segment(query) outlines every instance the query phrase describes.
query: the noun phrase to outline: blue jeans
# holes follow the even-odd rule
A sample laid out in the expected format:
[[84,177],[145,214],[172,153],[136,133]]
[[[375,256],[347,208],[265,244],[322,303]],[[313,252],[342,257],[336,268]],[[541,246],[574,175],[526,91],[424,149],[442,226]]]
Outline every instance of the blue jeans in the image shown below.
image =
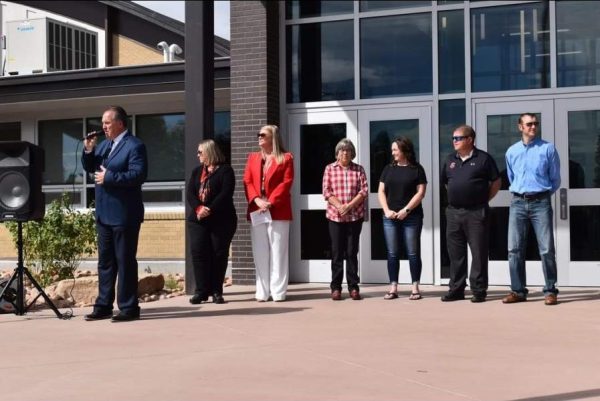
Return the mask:
[[528,292],[526,285],[526,271],[525,267],[526,245],[528,230],[527,220],[531,222],[536,237],[545,280],[544,294],[553,293],[557,295],[558,291],[555,287],[557,279],[557,270],[553,231],[553,212],[549,196],[534,200],[528,200],[517,197],[512,198],[510,207],[508,235],[508,256],[511,281],[511,290],[521,296],[525,296]]
[[408,257],[412,283],[418,283],[420,279],[422,267],[420,244],[420,240],[423,222],[423,217],[416,214],[409,214],[404,220],[390,219],[383,216],[383,224],[384,234],[387,250],[387,263],[389,279],[391,283],[397,283],[399,278],[399,254],[401,243],[402,242]]

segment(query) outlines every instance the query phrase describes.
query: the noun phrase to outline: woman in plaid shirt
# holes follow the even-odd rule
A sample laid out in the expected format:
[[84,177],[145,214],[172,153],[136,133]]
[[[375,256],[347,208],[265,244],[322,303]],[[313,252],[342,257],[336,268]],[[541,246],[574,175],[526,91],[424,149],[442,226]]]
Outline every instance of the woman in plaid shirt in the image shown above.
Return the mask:
[[326,166],[323,177],[323,195],[327,203],[326,217],[329,221],[329,231],[331,239],[332,267],[332,279],[330,287],[332,292],[332,300],[341,300],[344,253],[346,257],[346,279],[351,298],[355,300],[360,300],[358,268],[358,253],[359,239],[365,212],[365,200],[368,194],[367,178],[363,167],[351,161],[356,157],[355,147],[349,139],[343,139],[338,142],[335,149],[336,161]]

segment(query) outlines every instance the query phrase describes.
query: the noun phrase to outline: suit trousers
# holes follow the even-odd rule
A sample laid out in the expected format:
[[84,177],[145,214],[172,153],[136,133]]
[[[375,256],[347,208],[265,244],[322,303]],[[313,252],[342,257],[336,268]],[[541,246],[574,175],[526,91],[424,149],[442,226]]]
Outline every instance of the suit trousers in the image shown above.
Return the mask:
[[256,271],[256,290],[255,299],[262,301],[267,301],[270,296],[276,301],[285,301],[289,277],[289,235],[290,221],[286,220],[274,220],[271,222],[251,227],[252,248]]
[[331,290],[342,290],[342,284],[344,269],[344,258],[346,262],[346,280],[349,291],[355,290],[359,290],[358,254],[360,234],[362,229],[363,219],[352,222],[336,222],[329,220],[328,222],[331,244],[332,262],[331,260],[332,279],[330,286]]
[[473,293],[484,297],[487,295],[488,281],[489,231],[489,207],[485,206],[471,209],[456,208],[449,206],[446,210],[447,229],[446,234],[448,252],[450,260],[450,270],[449,293],[461,294],[465,291],[468,269],[467,246],[471,249],[472,258],[471,269],[469,277],[469,284]]
[[140,227],[140,223],[126,226],[109,226],[97,221],[98,247],[98,260],[99,292],[94,309],[101,311],[112,311],[115,297],[115,285],[117,281],[117,306],[123,313],[139,314],[139,308],[137,291],[138,285],[138,265],[136,257]]
[[227,267],[230,245],[237,226],[237,219],[234,214],[233,219],[225,218],[202,223],[193,222],[187,221],[187,226],[190,242],[190,249],[195,281],[195,294],[207,299],[208,295],[222,295],[223,291],[223,283]]

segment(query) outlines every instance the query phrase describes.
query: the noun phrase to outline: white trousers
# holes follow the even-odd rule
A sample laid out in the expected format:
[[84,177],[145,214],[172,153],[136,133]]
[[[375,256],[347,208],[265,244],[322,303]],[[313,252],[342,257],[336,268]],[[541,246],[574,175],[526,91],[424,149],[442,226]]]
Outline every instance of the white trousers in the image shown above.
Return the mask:
[[256,291],[255,298],[260,301],[267,301],[270,296],[276,301],[283,301],[286,297],[289,275],[289,233],[290,221],[277,220],[269,223],[252,226],[251,231],[252,246],[256,272]]

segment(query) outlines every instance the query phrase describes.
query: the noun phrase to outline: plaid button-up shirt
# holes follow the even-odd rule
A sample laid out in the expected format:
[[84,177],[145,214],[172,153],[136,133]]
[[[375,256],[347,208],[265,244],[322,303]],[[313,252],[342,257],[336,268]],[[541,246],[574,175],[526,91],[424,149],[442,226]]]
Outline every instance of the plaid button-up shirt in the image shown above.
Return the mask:
[[355,163],[351,162],[347,168],[342,167],[337,161],[326,166],[323,177],[323,195],[326,201],[332,196],[335,196],[338,200],[344,204],[349,203],[357,194],[361,193],[364,199],[362,203],[348,212],[345,216],[340,216],[336,208],[328,202],[326,212],[326,218],[335,222],[353,222],[364,218],[365,210],[365,201],[368,194],[368,187],[366,175],[363,167]]

